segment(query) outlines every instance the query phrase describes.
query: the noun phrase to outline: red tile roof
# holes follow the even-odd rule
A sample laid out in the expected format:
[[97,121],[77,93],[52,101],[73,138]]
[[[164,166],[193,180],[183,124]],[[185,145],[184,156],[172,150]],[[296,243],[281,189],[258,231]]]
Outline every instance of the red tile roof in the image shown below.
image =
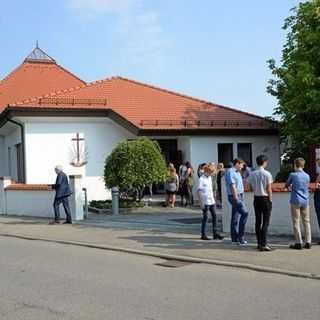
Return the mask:
[[82,85],[86,83],[59,65],[53,60],[36,60],[26,59],[23,63],[0,82],[0,113],[9,104],[29,98],[43,95],[50,92],[65,88]]
[[108,79],[86,84],[78,85],[69,89],[61,90],[42,96],[18,102],[14,107],[28,107],[46,109],[84,109],[88,110],[97,109],[111,109],[136,126],[145,129],[170,129],[193,128],[205,128],[209,127],[220,128],[248,128],[257,129],[270,128],[270,123],[261,117],[251,114],[177,93],[135,81],[120,77],[115,77]]

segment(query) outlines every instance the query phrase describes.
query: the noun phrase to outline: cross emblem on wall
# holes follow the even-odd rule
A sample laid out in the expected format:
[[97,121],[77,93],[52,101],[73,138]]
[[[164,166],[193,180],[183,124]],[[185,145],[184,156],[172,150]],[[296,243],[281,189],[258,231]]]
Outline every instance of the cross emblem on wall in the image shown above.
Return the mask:
[[87,162],[87,152],[85,148],[84,143],[85,139],[80,137],[80,133],[76,133],[76,137],[71,139],[72,143],[73,143],[72,152],[72,160],[70,164],[73,166],[78,167],[84,166]]

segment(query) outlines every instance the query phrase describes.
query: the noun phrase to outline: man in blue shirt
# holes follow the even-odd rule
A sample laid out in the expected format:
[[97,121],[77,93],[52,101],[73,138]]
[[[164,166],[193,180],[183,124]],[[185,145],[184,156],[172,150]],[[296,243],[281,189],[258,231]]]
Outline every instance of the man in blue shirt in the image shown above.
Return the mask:
[[244,240],[245,227],[248,216],[248,212],[245,206],[243,197],[244,189],[242,178],[240,173],[244,162],[238,158],[233,161],[233,167],[228,170],[225,175],[226,187],[228,196],[228,200],[232,206],[231,228],[231,239],[233,243],[237,243],[240,245],[244,245],[248,243]]
[[290,245],[290,248],[300,250],[303,248],[303,243],[301,234],[300,223],[300,218],[301,216],[304,227],[305,235],[305,243],[304,248],[309,249],[311,248],[311,228],[310,221],[309,198],[309,192],[310,176],[304,172],[305,160],[302,158],[297,158],[294,162],[295,168],[295,172],[291,173],[286,184],[286,188],[290,188],[291,192],[290,201],[293,226],[293,230],[295,238],[295,244]]

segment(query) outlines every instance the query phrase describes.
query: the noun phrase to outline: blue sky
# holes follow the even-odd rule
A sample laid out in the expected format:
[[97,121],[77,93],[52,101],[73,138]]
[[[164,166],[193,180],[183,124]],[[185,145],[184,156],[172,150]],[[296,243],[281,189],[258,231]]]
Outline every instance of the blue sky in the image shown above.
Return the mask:
[[2,45],[0,51],[0,79],[19,64],[32,49],[38,39],[41,48],[56,59],[60,64],[87,81],[92,81],[116,75],[120,75],[247,111],[262,115],[270,115],[277,102],[266,93],[266,87],[270,74],[265,61],[272,57],[279,59],[285,35],[281,28],[290,11],[299,1],[295,0],[269,0],[265,1],[253,0],[200,0],[196,1],[186,0],[60,0],[50,1],[30,0],[26,1],[12,0],[1,3],[0,20],[0,37]]

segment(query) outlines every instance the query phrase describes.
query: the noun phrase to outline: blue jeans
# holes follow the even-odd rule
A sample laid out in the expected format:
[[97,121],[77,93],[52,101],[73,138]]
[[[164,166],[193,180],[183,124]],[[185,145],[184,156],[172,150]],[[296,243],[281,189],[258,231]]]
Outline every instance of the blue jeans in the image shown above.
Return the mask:
[[[248,212],[244,204],[243,197],[243,195],[239,195],[237,201],[234,201],[233,197],[232,195],[228,195],[228,200],[229,202],[232,206],[232,213],[230,231],[231,229],[231,236],[232,242],[240,242],[244,239],[245,227],[247,220],[248,216]],[[239,218],[240,215],[240,220]]]
[[316,191],[314,194],[314,204],[316,213],[319,226],[319,230],[320,228],[320,191]]
[[203,209],[203,216],[201,226],[201,237],[206,236],[206,226],[208,219],[208,211],[210,211],[212,218],[212,224],[213,232],[213,236],[216,236],[217,232],[216,227],[216,214],[214,205],[205,205]]

